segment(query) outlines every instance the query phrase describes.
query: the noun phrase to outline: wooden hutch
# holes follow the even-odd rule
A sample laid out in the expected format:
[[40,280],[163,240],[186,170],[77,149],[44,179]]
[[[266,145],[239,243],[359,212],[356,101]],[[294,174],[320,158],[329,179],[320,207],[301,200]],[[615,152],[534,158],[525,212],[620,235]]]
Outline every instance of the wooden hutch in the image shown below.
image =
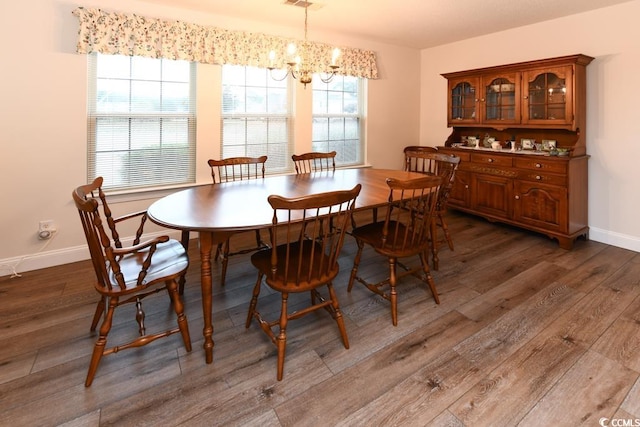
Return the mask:
[[[579,54],[569,56],[442,74],[448,81],[448,125],[453,131],[440,151],[461,156],[461,161],[449,202],[449,207],[481,216],[491,221],[498,221],[545,234],[557,240],[562,248],[571,249],[576,238],[580,236],[588,237],[588,173],[585,136],[586,106],[586,67],[594,58]],[[544,141],[554,141],[558,150],[528,149]],[[484,140],[490,137],[501,143],[498,149],[487,147]],[[479,147],[468,146],[468,137],[478,137]],[[511,149],[515,139],[516,151]]]

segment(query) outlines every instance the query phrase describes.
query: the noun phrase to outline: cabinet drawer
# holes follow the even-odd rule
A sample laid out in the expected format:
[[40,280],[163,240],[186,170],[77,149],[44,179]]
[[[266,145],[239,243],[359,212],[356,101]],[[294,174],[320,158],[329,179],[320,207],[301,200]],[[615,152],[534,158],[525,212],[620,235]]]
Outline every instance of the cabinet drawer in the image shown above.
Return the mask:
[[515,158],[515,166],[518,168],[534,170],[541,172],[549,172],[561,174],[566,174],[568,162],[562,161],[555,161],[547,159],[533,158],[524,157],[520,158]]
[[529,181],[542,183],[551,185],[562,186],[567,186],[567,179],[566,175],[545,173],[540,171],[518,170],[518,178],[525,181]]
[[495,166],[512,167],[512,158],[507,156],[501,156],[497,155],[487,154],[471,153],[471,162],[478,163]]
[[459,149],[458,150],[454,150],[445,148],[438,148],[438,152],[440,152],[444,154],[453,155],[460,157],[462,163],[463,162],[469,162],[470,160],[470,153]]

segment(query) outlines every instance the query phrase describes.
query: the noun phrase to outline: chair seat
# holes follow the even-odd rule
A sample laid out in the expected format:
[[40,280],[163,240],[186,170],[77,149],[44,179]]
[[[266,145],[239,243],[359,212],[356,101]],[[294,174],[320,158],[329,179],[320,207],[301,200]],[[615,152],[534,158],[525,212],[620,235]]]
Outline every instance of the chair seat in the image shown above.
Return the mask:
[[[320,245],[311,240],[304,240],[302,245],[296,243],[280,245],[276,247],[278,263],[276,276],[272,276],[272,268],[271,263],[272,249],[266,249],[254,253],[251,258],[251,262],[261,273],[265,275],[267,284],[274,289],[283,292],[305,292],[332,281],[337,275],[339,270],[337,263],[335,268],[328,271],[321,275],[318,273],[319,267],[328,265],[329,261],[328,257],[324,254]],[[297,263],[289,263],[287,272],[285,269],[285,263],[287,259],[292,260],[300,259],[299,255],[301,251],[305,254],[310,254],[313,248],[315,251],[313,260],[305,256],[306,262],[300,266],[300,280],[297,281],[296,273],[298,268]],[[286,254],[287,246],[289,247],[289,259]],[[313,265],[313,272],[309,270],[311,265]]]
[[[188,266],[189,263],[187,254],[181,243],[171,238],[168,242],[157,244],[157,249],[153,256],[153,263],[149,268],[143,283],[149,285],[159,280],[166,280],[171,277],[180,275]],[[112,293],[135,292],[136,290],[138,275],[142,268],[143,263],[148,255],[148,249],[133,254],[127,255],[119,260],[119,265],[125,279],[126,290],[121,289],[111,268],[109,268],[109,278],[113,287]],[[100,291],[109,294],[108,289],[100,289]]]
[[[353,237],[369,245],[377,252],[385,256],[397,258],[412,256],[426,250],[429,246],[429,241],[417,241],[416,244],[408,243],[401,248],[397,247],[393,248],[389,245],[383,243],[383,234],[384,222],[375,222],[355,228],[351,233]],[[397,229],[398,236],[403,236],[406,232],[406,226],[402,223],[394,221],[389,221],[389,235],[388,239],[392,239]]]

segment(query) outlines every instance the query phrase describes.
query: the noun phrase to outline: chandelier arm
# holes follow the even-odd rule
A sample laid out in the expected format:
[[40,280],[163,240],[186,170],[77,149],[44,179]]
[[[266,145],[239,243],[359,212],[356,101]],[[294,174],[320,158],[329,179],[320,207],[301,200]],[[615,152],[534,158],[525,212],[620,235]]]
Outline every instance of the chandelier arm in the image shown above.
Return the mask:
[[286,71],[282,77],[280,78],[275,77],[274,73],[272,72],[276,69],[272,67],[268,67],[269,73],[270,76],[272,80],[280,82],[286,79],[289,73],[289,71]]

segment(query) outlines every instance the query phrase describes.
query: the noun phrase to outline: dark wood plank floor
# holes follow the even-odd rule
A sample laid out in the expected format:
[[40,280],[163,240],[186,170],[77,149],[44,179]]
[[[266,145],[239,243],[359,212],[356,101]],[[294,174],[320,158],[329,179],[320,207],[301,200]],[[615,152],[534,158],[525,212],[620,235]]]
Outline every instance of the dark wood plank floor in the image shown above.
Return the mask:
[[[193,240],[185,301],[194,350],[186,354],[178,335],[104,358],[91,388],[83,385],[95,335],[88,331],[96,301],[90,261],[24,273],[21,278],[0,277],[0,425],[33,426],[164,425],[343,426],[515,426],[597,426],[599,418],[640,420],[640,256],[634,252],[591,241],[578,240],[573,251],[565,251],[546,237],[453,212],[449,218],[456,251],[442,247],[440,270],[434,273],[442,304],[436,305],[429,290],[413,277],[405,277],[399,288],[399,326],[392,327],[388,303],[359,285],[347,294],[346,286],[356,245],[349,237],[343,250],[340,275],[335,283],[346,320],[351,349],[343,348],[336,325],[324,310],[289,323],[284,381],[276,382],[276,353],[273,345],[254,323],[247,331],[244,326],[247,305],[256,276],[247,256],[231,259],[225,290],[214,284],[214,364],[204,364],[198,245]],[[156,295],[145,303],[148,329],[175,322],[166,294]],[[110,335],[112,342],[136,333],[133,310],[121,309]],[[387,273],[386,261],[367,249],[360,270],[365,277],[381,278]],[[258,305],[262,313],[278,313],[279,296],[265,287]],[[292,298],[293,305],[306,302],[306,296]],[[241,245],[245,237],[238,235],[233,241]]]

